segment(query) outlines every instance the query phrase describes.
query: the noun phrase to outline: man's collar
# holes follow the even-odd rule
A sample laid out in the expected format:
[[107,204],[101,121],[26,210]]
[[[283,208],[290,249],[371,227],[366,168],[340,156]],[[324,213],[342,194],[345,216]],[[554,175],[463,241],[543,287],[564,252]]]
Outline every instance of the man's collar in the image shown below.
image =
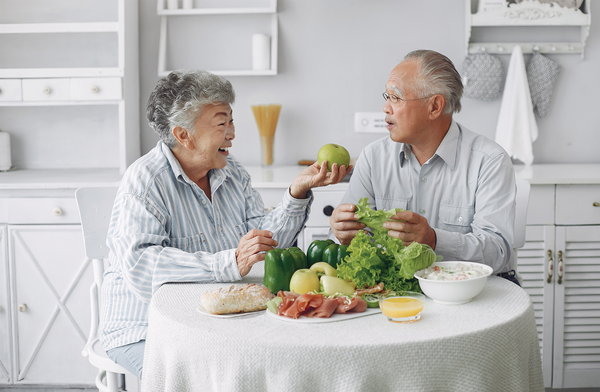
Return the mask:
[[[448,131],[433,156],[438,156],[454,171],[456,164],[456,159],[460,130],[458,125],[453,119]],[[405,143],[401,143],[400,148],[400,165],[402,168],[406,160],[410,159],[410,154],[412,154],[412,149],[410,145]]]

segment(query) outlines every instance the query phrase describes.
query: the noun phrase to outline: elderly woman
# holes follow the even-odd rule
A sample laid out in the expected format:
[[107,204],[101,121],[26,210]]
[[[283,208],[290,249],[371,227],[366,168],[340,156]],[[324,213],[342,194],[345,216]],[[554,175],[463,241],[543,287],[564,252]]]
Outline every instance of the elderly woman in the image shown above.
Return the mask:
[[115,201],[108,234],[110,268],[105,273],[102,297],[101,341],[109,357],[141,378],[143,357],[147,326],[148,307],[153,294],[162,284],[169,282],[235,282],[247,275],[254,264],[264,259],[264,252],[276,247],[290,247],[307,220],[313,198],[311,188],[338,183],[350,168],[334,166],[329,174],[325,165],[315,164],[302,171],[287,190],[277,208],[265,215],[263,202],[258,192],[252,188],[249,173],[228,153],[235,135],[231,106],[236,96],[230,82],[221,77],[202,71],[176,71],[159,81],[147,103],[147,119],[160,138],[157,146],[130,166],[124,175]]

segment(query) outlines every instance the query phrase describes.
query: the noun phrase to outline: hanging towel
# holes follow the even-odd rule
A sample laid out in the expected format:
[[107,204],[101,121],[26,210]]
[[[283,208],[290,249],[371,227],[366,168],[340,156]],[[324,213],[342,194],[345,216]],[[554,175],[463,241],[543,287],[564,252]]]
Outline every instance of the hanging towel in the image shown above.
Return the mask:
[[534,52],[527,66],[527,77],[528,81],[535,113],[541,118],[547,114],[550,103],[552,93],[561,69],[560,65],[537,52]]
[[464,74],[463,78],[464,92],[465,97],[487,101],[497,99],[502,93],[503,71],[501,62],[498,58],[487,53],[478,53],[468,55],[463,63]]
[[514,45],[508,69],[496,132],[496,142],[502,146],[511,157],[519,160],[527,165],[533,164],[533,158],[532,143],[538,138],[538,129],[533,111],[533,107],[526,72],[522,50],[519,45]]

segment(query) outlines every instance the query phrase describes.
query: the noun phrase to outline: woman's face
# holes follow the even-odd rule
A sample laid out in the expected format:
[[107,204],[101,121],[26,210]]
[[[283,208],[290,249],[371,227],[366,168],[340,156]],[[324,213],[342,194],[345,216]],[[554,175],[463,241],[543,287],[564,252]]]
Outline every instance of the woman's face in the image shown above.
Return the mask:
[[216,168],[220,169],[225,167],[227,163],[228,150],[232,145],[232,141],[235,137],[235,128],[233,122],[231,106],[227,103],[212,105],[208,105],[204,107],[203,111],[194,124],[194,132],[189,139],[189,145],[185,147],[192,152],[194,166],[200,167],[207,171]]

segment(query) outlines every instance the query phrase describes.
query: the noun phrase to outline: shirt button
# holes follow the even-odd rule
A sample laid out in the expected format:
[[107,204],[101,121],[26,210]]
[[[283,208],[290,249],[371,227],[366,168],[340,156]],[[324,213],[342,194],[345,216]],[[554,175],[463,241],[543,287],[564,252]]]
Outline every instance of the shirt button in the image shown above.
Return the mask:
[[307,207],[305,206],[303,206],[303,210],[306,210]]
[[463,217],[461,216],[459,216],[458,221],[461,222],[463,221]]
[[202,204],[206,205],[207,201],[206,203],[206,200],[202,200]]
[[220,226],[218,229],[219,232],[222,232],[222,228]]
[[422,209],[418,212],[422,215],[425,214],[425,210],[423,209]]
[[424,178],[421,178],[421,180],[423,183],[427,182],[427,178],[426,177],[422,177]]

